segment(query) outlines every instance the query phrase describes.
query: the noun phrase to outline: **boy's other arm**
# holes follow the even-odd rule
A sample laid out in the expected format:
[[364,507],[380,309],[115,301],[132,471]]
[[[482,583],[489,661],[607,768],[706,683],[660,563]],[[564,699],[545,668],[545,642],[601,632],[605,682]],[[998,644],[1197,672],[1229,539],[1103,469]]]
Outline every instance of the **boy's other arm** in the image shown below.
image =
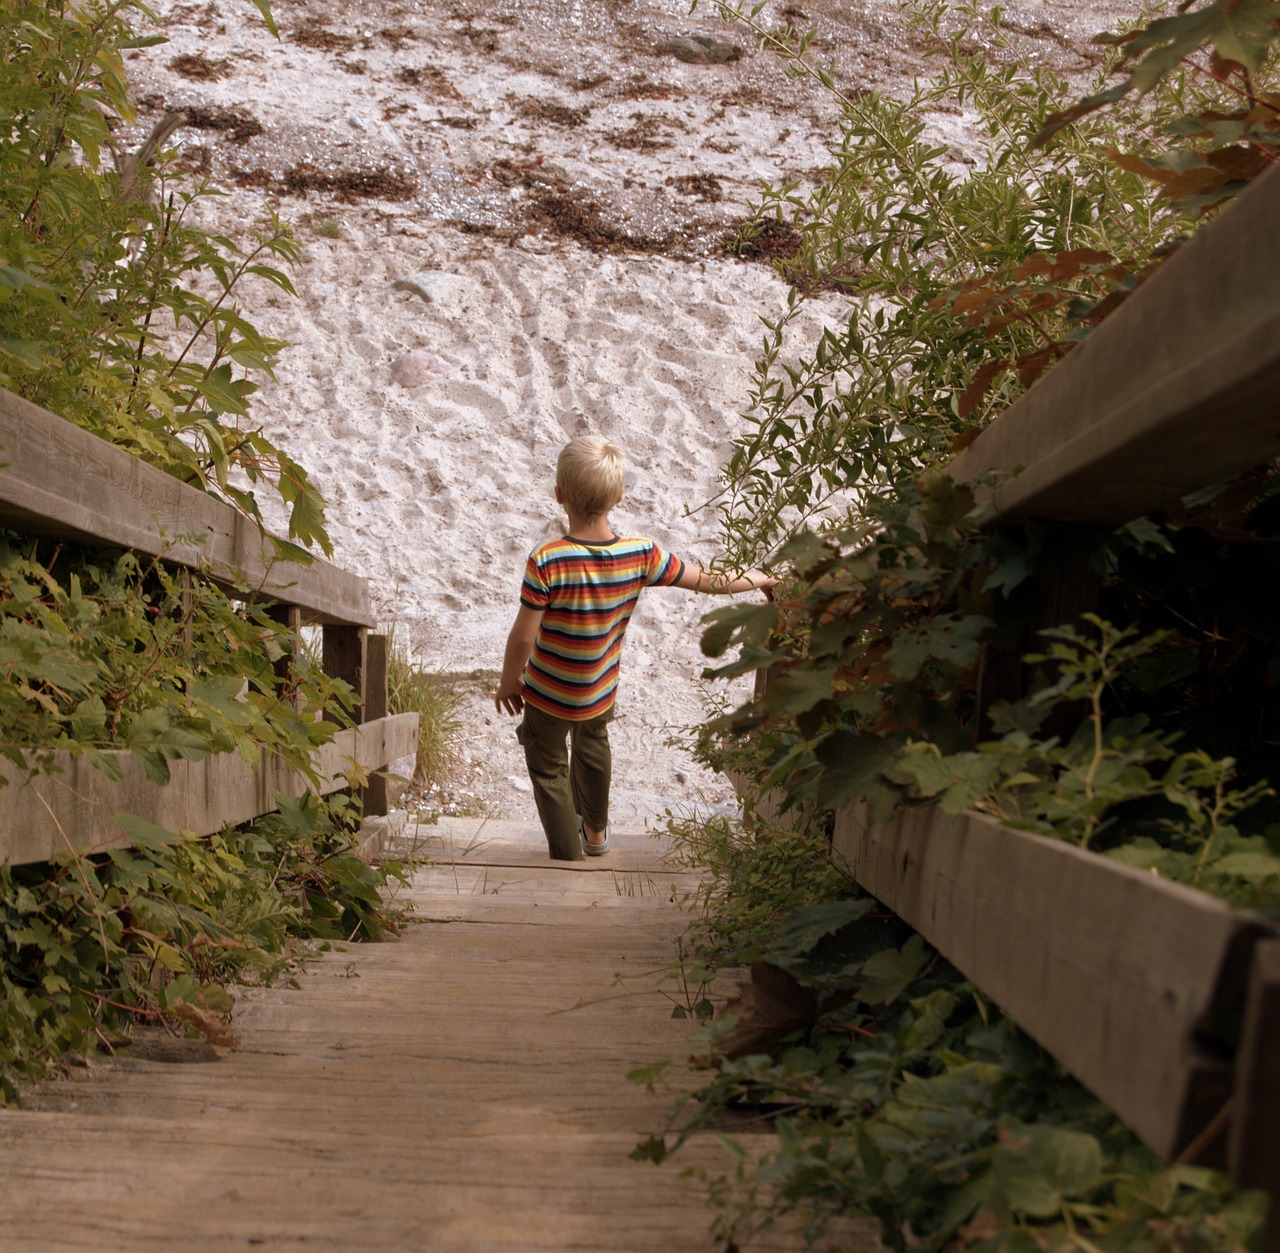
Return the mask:
[[514,715],[520,714],[524,708],[523,686],[523,671],[533,650],[537,634],[545,611],[531,609],[521,604],[508,637],[501,676],[495,695],[495,706],[499,711]]
[[756,590],[768,592],[776,585],[778,579],[754,569],[735,575],[724,572],[711,572],[690,563],[685,563],[684,570],[673,586],[708,594],[733,594]]

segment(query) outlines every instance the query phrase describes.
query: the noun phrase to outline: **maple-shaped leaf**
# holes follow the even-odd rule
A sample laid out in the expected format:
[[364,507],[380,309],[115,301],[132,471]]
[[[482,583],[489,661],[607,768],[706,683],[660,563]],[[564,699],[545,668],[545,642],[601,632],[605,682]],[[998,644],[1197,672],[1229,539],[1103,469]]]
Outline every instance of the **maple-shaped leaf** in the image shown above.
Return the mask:
[[1054,343],[1036,352],[1019,358],[1015,364],[1019,381],[1024,387],[1028,387],[1034,382],[1060,357],[1064,355],[1071,345]]
[[977,425],[966,428],[955,436],[947,447],[947,453],[955,455],[962,451],[973,443],[985,428]]
[[786,971],[765,961],[755,961],[751,967],[751,980],[725,1008],[725,1015],[738,1018],[735,1028],[716,1046],[725,1057],[733,1059],[756,1053],[767,1053],[793,1032],[811,1025],[816,1018],[817,1006],[814,994]]
[[1217,0],[1203,8],[1156,20],[1140,30],[1123,35],[1101,35],[1097,41],[1123,47],[1126,59],[1137,62],[1128,78],[1057,113],[1051,114],[1032,143],[1039,147],[1065,126],[1123,97],[1132,91],[1148,92],[1165,76],[1207,43],[1211,47],[1211,59],[1219,66],[1239,66],[1253,76],[1259,72],[1272,42],[1280,35],[1280,0]]
[[1217,59],[1241,66],[1251,74],[1259,72],[1271,41],[1280,33],[1280,3],[1275,0],[1218,0],[1203,8],[1159,19],[1124,41],[1125,55],[1129,58],[1143,57],[1132,72],[1129,82],[1130,88],[1146,93],[1166,74],[1205,44],[1210,44]]
[[1216,192],[1232,179],[1206,163],[1180,172],[1176,175],[1167,179],[1159,194],[1161,198],[1174,200]]
[[955,293],[940,297],[934,302],[939,308],[949,304],[951,312],[956,315],[982,308],[1001,294],[1003,289],[992,286],[986,278],[966,282]]
[[1208,153],[1206,161],[1228,179],[1247,181],[1258,177],[1272,166],[1275,157],[1258,147],[1247,145],[1233,145]]
[[1049,254],[1037,253],[1032,255],[1013,269],[1011,273],[1013,278],[1020,280],[1040,274],[1049,274],[1053,267],[1053,257]]
[[1129,172],[1154,181],[1164,182],[1173,177],[1173,172],[1167,168],[1153,163],[1136,154],[1122,152],[1112,148],[1107,154],[1119,167]]

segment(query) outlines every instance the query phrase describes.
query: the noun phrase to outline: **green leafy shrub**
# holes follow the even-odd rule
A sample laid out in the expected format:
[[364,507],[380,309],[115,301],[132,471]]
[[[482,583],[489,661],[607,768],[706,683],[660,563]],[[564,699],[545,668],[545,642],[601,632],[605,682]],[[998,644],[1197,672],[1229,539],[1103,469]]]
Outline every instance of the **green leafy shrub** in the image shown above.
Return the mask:
[[419,733],[412,782],[416,784],[437,784],[447,776],[456,758],[456,738],[461,725],[459,714],[464,694],[450,676],[430,670],[397,646],[392,632],[389,651],[388,678],[388,699],[390,713],[417,713],[419,720]]
[[[837,68],[822,69],[809,58],[812,36],[765,23],[764,4],[719,9],[748,23],[791,73],[834,95],[844,115],[821,185],[808,195],[789,185],[766,188],[756,212],[756,226],[783,218],[798,228],[799,252],[777,263],[792,285],[786,306],[771,320],[751,388],[746,430],[735,442],[720,506],[729,565],[752,565],[807,524],[843,526],[866,518],[876,499],[941,461],[1082,340],[1192,233],[1196,224],[1274,162],[1280,121],[1280,94],[1269,84],[1275,55],[1265,50],[1275,28],[1257,23],[1242,65],[1184,65],[1143,38],[1112,41],[1145,59],[1104,111],[1066,109],[1067,84],[1035,61],[996,8],[931,0],[913,6],[916,41],[934,50],[933,66],[906,100],[844,92]],[[945,146],[930,139],[929,114],[938,109],[972,115],[979,147],[972,167],[959,166]],[[843,295],[842,312],[815,344],[796,343],[791,327],[809,298]],[[1190,30],[1205,13],[1230,26],[1225,0],[1184,16]],[[1077,123],[1046,133],[1049,122],[1074,115]],[[1117,67],[1114,59],[1100,71],[1101,82]],[[1186,51],[1181,32],[1172,46]]]
[[[947,453],[1085,337],[1217,207],[1275,161],[1280,95],[1272,88],[1276,29],[1265,3],[1246,20],[1218,3],[1107,41],[1127,52],[1127,77],[1073,109],[1062,106],[1063,84],[1048,72],[1026,70],[997,10],[928,3],[915,10],[916,34],[937,52],[937,71],[905,104],[877,97],[846,99],[843,135],[823,185],[809,197],[773,188],[760,214],[792,214],[804,240],[799,254],[780,263],[795,285],[758,366],[751,425],[728,468],[724,536],[739,561],[759,560],[762,546],[795,571],[796,587],[778,606],[732,606],[710,615],[703,648],[712,656],[739,649],[719,675],[769,667],[769,692],[717,728],[772,742],[769,779],[799,805],[866,801],[875,820],[902,804],[937,798],[948,811],[973,805],[1274,909],[1280,820],[1267,780],[1276,777],[1275,628],[1264,603],[1279,479],[1266,467],[1199,492],[1161,515],[1106,531],[1045,523],[976,525],[973,490],[951,483],[938,468]],[[925,113],[945,100],[976,113],[986,143],[975,168],[962,176],[926,138]],[[846,324],[825,333],[810,355],[784,354],[788,324],[810,291],[846,292]],[[838,78],[806,61],[808,38],[744,15],[789,67],[839,94]],[[1065,622],[1053,619],[1041,590],[1067,570],[1090,592]],[[1207,68],[1190,54],[1206,39],[1218,50]],[[1235,54],[1221,52],[1237,19],[1245,22]],[[964,52],[976,31],[992,50],[983,58]],[[1021,671],[1002,691],[993,674]]]
[[317,714],[350,706],[351,690],[302,657],[295,658],[286,682],[274,670],[291,643],[284,628],[271,618],[268,605],[230,599],[225,591],[199,576],[181,577],[158,560],[143,562],[131,553],[113,554],[0,532],[0,660],[7,666],[8,682],[0,686],[0,751],[21,771],[46,748],[90,755],[100,769],[119,778],[119,765],[102,749],[128,749],[155,784],[168,783],[170,758],[200,759],[213,753],[237,751],[253,764],[264,747],[280,753],[296,768],[310,770],[309,750],[330,740],[338,724]]
[[[249,324],[235,302],[243,281],[262,281],[292,292],[286,272],[300,252],[288,227],[276,217],[234,240],[198,226],[200,200],[213,193],[175,172],[164,149],[167,122],[136,153],[120,150],[114,136],[134,118],[123,67],[123,51],[159,39],[135,36],[130,21],[149,12],[139,0],[99,0],[86,4],[16,0],[0,14],[0,383],[261,521],[257,490],[269,485],[289,508],[288,540],[274,541],[278,558],[306,563],[311,545],[330,552],[322,502],[303,469],[251,422],[249,399],[284,345]],[[89,1051],[136,1018],[168,1017],[227,1047],[228,981],[277,977],[303,941],[378,937],[397,924],[379,890],[397,867],[372,868],[351,854],[355,812],[342,796],[324,803],[309,795],[244,829],[194,842],[122,814],[131,848],[0,869],[0,1096],[12,1098],[20,1081],[40,1078],[64,1053]],[[255,765],[267,750],[310,777],[310,751],[329,740],[351,706],[352,692],[298,654],[281,666],[293,642],[251,586],[228,591],[197,573],[175,574],[160,561],[1,533],[0,543],[0,749],[5,783],[57,767],[55,752],[86,755],[103,772],[119,778],[121,753],[132,754],[155,785],[168,783],[170,761],[235,751]],[[266,0],[257,5],[274,31]]]
[[[794,576],[772,605],[733,605],[710,615],[703,646],[725,675],[768,670],[765,692],[708,729],[753,765],[759,788],[784,790],[793,815],[864,800],[873,821],[925,800],[953,812],[972,806],[1280,916],[1280,821],[1269,780],[1276,778],[1275,617],[1266,609],[1278,479],[1270,465],[1114,530],[1040,523],[977,525],[973,492],[939,471],[947,457],[1086,337],[1218,207],[1276,160],[1280,95],[1275,88],[1276,5],[1221,0],[1109,39],[1120,51],[1090,98],[1071,108],[1053,74],[1028,69],[997,8],[919,6],[915,34],[937,51],[936,71],[906,102],[842,95],[843,131],[820,189],[770,188],[758,219],[793,219],[802,246],[777,264],[792,286],[756,369],[748,427],[728,467],[723,526],[732,565],[774,560]],[[763,1158],[742,1151],[732,1176],[710,1181],[725,1249],[784,1209],[808,1216],[815,1235],[835,1215],[874,1214],[889,1247],[1012,1253],[1043,1248],[1243,1250],[1259,1238],[1261,1199],[1233,1194],[1220,1174],[1162,1164],[920,941],[868,927],[875,908],[859,897],[804,905],[779,919],[786,896],[749,871],[761,850],[743,855],[741,875],[718,868],[729,842],[713,840],[711,867],[735,891],[713,893],[698,978],[710,976],[708,954],[734,955],[729,919],[751,919],[751,943],[735,955],[761,959],[792,981],[794,1004],[774,1007],[790,1035],[744,1047],[741,1026],[722,1021],[710,1037],[724,1052],[708,1085],[635,1155],[660,1161],[693,1130],[744,1106],[775,1120],[777,1146]],[[975,113],[985,146],[974,169],[961,172],[928,136],[927,111],[943,102]],[[796,74],[840,94],[838,75],[807,60],[811,37],[764,24],[760,6],[739,14]],[[844,294],[843,316],[813,345],[795,345],[790,328],[806,299]],[[1068,611],[1044,592],[1067,572],[1077,593]],[[813,839],[778,843],[812,859]]]
[[[275,216],[241,241],[209,233],[193,223],[200,200],[216,193],[172,171],[164,153],[121,152],[112,131],[135,117],[121,59],[125,48],[163,40],[135,36],[128,21],[148,11],[138,0],[102,0],[86,5],[28,2],[7,4],[0,16],[0,211],[0,384],[196,486],[215,491],[256,519],[261,517],[254,487],[269,482],[290,507],[289,537],[330,552],[322,503],[303,468],[248,421],[254,374],[269,374],[283,344],[249,324],[235,302],[236,287],[250,277],[293,291],[282,265],[295,265],[301,253],[289,228]],[[292,558],[306,558],[303,549],[290,547]]]
[[[664,1163],[696,1132],[714,1128],[731,1158],[728,1174],[701,1173],[716,1204],[718,1248],[731,1251],[793,1215],[813,1241],[828,1233],[837,1217],[872,1215],[886,1248],[1004,1253],[1051,1249],[1164,1250],[1245,1253],[1262,1229],[1263,1197],[1232,1192],[1221,1173],[1163,1163],[978,991],[824,857],[813,833],[775,828],[762,840],[727,839],[721,824],[682,824],[675,833],[685,854],[709,873],[700,911],[685,945],[691,956],[684,976],[706,983],[741,961],[765,962],[774,972],[766,999],[732,1001],[706,1031],[708,1043],[721,1053],[706,1084],[674,1107],[667,1126],[636,1146],[635,1160]],[[749,1151],[726,1130],[750,1115],[770,1123],[777,1137],[762,1154],[756,1136]],[[658,1067],[644,1067],[631,1078],[651,1084]],[[797,906],[795,886],[810,896]]]
[[[771,677],[763,697],[724,719],[720,730],[772,745],[759,776],[800,803],[828,809],[865,799],[871,820],[883,820],[901,805],[935,799],[947,813],[975,807],[1010,823],[1053,834],[1280,916],[1280,824],[1269,779],[1280,774],[1275,755],[1280,714],[1270,697],[1276,626],[1264,607],[1269,578],[1243,577],[1240,562],[1270,561],[1256,545],[1244,556],[1195,526],[1139,522],[1111,533],[1047,526],[981,529],[972,521],[972,492],[942,477],[906,487],[880,509],[876,532],[797,538],[784,550],[800,577],[784,607],[741,605],[713,612],[703,646],[714,655],[737,644],[738,654],[719,674],[768,665]],[[1037,576],[1074,561],[1096,577],[1098,610],[1069,625],[1038,631],[1042,651],[1022,655],[1040,605]],[[976,680],[1004,654],[1033,672],[1029,693],[1012,700],[989,700]],[[1207,595],[1188,595],[1196,583],[1184,555],[1196,548]],[[779,612],[792,616],[791,629],[777,633]],[[1258,485],[1264,503],[1272,497],[1269,477]]]

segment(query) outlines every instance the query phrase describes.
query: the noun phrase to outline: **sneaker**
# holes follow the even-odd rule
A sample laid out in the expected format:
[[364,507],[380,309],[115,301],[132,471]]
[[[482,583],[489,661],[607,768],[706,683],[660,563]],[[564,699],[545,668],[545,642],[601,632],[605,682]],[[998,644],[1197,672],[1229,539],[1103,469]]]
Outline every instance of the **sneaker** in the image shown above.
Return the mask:
[[606,824],[604,842],[597,844],[590,842],[586,836],[584,820],[579,815],[578,819],[580,839],[584,853],[588,856],[599,856],[608,852],[610,847],[611,826]]

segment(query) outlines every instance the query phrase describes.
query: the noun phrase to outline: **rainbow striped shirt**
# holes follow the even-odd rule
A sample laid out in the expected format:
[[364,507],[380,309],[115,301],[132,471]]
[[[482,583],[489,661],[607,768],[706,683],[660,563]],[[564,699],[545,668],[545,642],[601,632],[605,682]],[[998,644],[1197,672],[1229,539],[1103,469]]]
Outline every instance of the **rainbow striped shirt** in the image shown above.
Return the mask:
[[684,564],[648,538],[616,537],[608,541],[583,541],[567,536],[538,545],[528,557],[521,593],[521,605],[545,612],[524,674],[525,698],[534,707],[559,718],[582,721],[604,714],[615,702],[623,637],[640,594],[646,586],[669,586],[682,576]]

